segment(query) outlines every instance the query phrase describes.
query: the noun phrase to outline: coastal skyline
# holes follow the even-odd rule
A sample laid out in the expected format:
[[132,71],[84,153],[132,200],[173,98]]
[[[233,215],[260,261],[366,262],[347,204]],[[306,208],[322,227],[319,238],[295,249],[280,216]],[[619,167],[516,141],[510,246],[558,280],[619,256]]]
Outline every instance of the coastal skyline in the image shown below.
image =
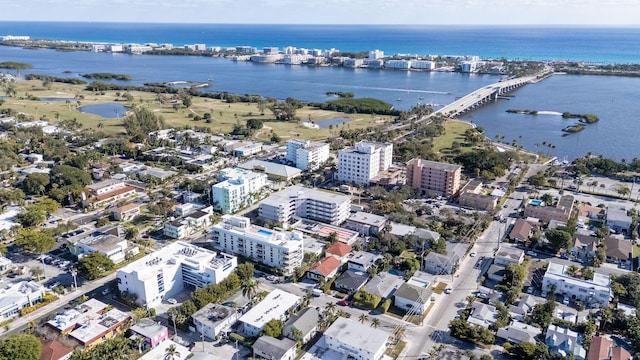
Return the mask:
[[421,0],[387,0],[383,1],[343,0],[308,1],[304,2],[289,0],[191,0],[158,2],[146,0],[74,0],[70,1],[52,0],[30,0],[22,1],[0,0],[0,6],[3,10],[0,21],[71,21],[176,23],[295,24],[366,24],[451,25],[551,25],[640,26],[640,21],[635,14],[640,13],[640,3],[633,0],[563,0],[559,1],[543,0],[436,0],[426,2]]

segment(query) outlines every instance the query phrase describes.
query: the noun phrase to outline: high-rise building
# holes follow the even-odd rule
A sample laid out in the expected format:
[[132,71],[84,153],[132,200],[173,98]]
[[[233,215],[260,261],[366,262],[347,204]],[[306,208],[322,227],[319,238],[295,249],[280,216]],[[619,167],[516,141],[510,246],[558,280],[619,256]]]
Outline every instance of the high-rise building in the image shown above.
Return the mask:
[[419,159],[411,159],[407,164],[407,172],[406,177],[408,185],[415,189],[418,189],[430,195],[443,196],[449,197],[457,194],[460,188],[461,166],[459,165],[438,162]]
[[381,143],[366,141],[360,141],[353,147],[343,149],[338,152],[338,166],[337,179],[344,182],[367,185],[371,179],[375,177],[379,172],[389,169],[392,163],[393,147],[393,143]]
[[258,194],[267,184],[267,175],[263,173],[259,173],[238,168],[231,169],[223,169],[217,178],[222,182],[212,185],[212,193],[214,204],[214,208],[226,214],[233,213],[241,209],[242,207],[251,205],[259,200]]
[[297,168],[303,170],[314,170],[329,159],[330,149],[328,143],[320,142],[313,142],[306,140],[293,139],[286,142],[286,159],[294,163]]

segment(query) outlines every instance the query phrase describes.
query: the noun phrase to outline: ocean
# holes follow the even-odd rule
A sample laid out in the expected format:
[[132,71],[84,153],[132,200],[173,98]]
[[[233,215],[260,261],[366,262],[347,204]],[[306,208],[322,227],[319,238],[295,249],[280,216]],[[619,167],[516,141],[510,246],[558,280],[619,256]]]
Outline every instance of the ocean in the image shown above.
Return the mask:
[[[290,46],[351,51],[379,49],[389,53],[469,54],[484,57],[504,57],[516,59],[579,59],[591,62],[612,63],[640,63],[640,28],[623,28],[441,27],[257,25],[220,25],[52,23],[6,23],[0,23],[0,34],[27,35],[36,38],[83,41],[137,43],[151,42],[180,44],[204,43],[208,46]],[[197,56],[162,56],[34,50],[0,46],[0,60],[33,63],[33,69],[22,72],[77,77],[84,73],[107,72],[131,75],[132,80],[125,84],[140,85],[146,82],[164,82],[181,80],[212,83],[201,91],[225,91],[235,94],[254,94],[281,99],[291,97],[318,103],[332,98],[324,94],[329,91],[351,91],[358,97],[372,97],[386,101],[403,110],[420,103],[446,104],[474,90],[498,81],[500,77],[489,75],[417,72],[331,67],[292,66],[232,61],[228,59]],[[509,99],[500,100],[460,117],[484,127],[489,137],[502,136],[509,144],[514,140],[528,149],[571,160],[589,153],[621,160],[640,157],[640,143],[635,135],[640,124],[640,104],[637,100],[640,78],[555,75],[548,79],[516,90]],[[517,109],[596,114],[601,122],[587,126],[582,132],[565,136],[561,129],[575,122],[552,115],[535,116],[505,113],[507,109]],[[543,147],[541,143],[552,143],[554,148]]]
[[131,23],[53,22],[0,22],[0,35],[28,35],[35,38],[92,42],[125,43],[171,43],[178,46],[186,44],[203,43],[209,46],[227,47],[245,45],[261,48],[274,46],[279,47],[294,46],[299,48],[338,49],[342,51],[365,51],[379,49],[388,54],[400,53],[405,54],[476,55],[486,58],[498,58],[544,60],[580,60],[592,63],[640,63],[640,27],[622,27],[500,26],[346,25],[250,25],[226,24],[165,24]]

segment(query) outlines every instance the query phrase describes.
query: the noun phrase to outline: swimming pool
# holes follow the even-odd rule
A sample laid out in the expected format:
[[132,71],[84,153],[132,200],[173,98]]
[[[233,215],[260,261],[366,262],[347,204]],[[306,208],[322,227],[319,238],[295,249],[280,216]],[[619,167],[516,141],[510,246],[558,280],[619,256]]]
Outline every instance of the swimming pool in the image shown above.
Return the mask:
[[532,199],[528,202],[532,205],[537,206],[541,206],[543,203],[543,201],[538,199]]
[[270,235],[272,235],[272,232],[265,230],[261,229],[257,231],[258,233],[269,236]]

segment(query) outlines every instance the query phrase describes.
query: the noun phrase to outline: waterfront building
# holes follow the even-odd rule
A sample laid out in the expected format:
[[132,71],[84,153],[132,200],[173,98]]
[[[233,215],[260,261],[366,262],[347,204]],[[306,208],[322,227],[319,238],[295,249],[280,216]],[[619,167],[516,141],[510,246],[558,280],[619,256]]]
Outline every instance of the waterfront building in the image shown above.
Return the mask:
[[118,290],[136,295],[140,304],[149,307],[153,307],[160,304],[162,300],[171,297],[187,288],[191,289],[202,288],[210,284],[217,284],[234,271],[237,266],[237,257],[220,252],[209,250],[193,245],[178,241],[144,257],[118,270],[117,275]]
[[392,163],[393,147],[393,143],[380,143],[363,140],[357,143],[352,147],[343,149],[338,152],[338,165],[337,180],[344,182],[368,185],[369,181],[378,175],[379,172],[389,169]]
[[434,70],[436,65],[435,62],[426,60],[413,60],[411,63],[411,68],[413,69],[430,70]]
[[475,61],[466,61],[460,64],[460,71],[463,73],[471,73],[476,71],[478,63]]
[[388,333],[379,329],[375,329],[371,327],[343,317],[338,317],[334,323],[325,331],[324,336],[325,342],[328,348],[342,354],[346,357],[363,360],[378,360],[383,358],[389,337]]
[[234,213],[246,206],[253,204],[259,200],[259,195],[262,190],[267,184],[267,174],[255,172],[239,168],[228,168],[220,171],[218,178],[221,182],[217,183],[212,186],[212,195],[215,208],[225,214]]
[[303,240],[302,233],[295,231],[286,231],[274,229],[268,229],[251,224],[250,219],[245,217],[224,215],[221,222],[211,227],[213,246],[227,252],[244,256],[267,265],[281,269],[286,274],[291,274],[294,269],[302,264],[303,254]]
[[257,336],[267,323],[274,319],[286,321],[293,308],[297,307],[301,300],[301,298],[297,296],[279,289],[276,289],[271,292],[261,301],[239,319],[240,327],[242,333],[253,337]]
[[359,68],[363,66],[364,64],[364,59],[359,59],[345,58],[343,62],[342,63],[344,67],[355,68]]
[[295,165],[298,169],[305,170],[316,170],[329,159],[330,151],[329,144],[324,142],[313,142],[306,140],[293,139],[286,142],[286,159]]
[[458,165],[419,159],[415,158],[407,162],[406,177],[408,185],[415,189],[418,189],[431,196],[441,196],[450,197],[456,195],[460,188],[460,180],[462,167]]
[[279,224],[289,224],[294,222],[295,217],[299,217],[335,225],[341,224],[350,216],[351,196],[308,188],[298,185],[294,185],[272,194],[267,198],[260,202],[258,213],[261,218],[273,221]]
[[384,51],[376,49],[376,50],[369,51],[369,54],[368,59],[371,60],[375,60],[384,58]]
[[575,277],[567,274],[567,265],[553,262],[549,262],[542,284],[542,290],[546,292],[550,291],[555,288],[555,294],[561,294],[569,297],[573,300],[580,300],[589,308],[600,307],[607,306],[612,298],[611,287],[611,281],[609,275],[595,272],[593,278],[587,280]]
[[412,66],[412,60],[387,60],[385,63],[385,67],[389,69],[409,70]]

